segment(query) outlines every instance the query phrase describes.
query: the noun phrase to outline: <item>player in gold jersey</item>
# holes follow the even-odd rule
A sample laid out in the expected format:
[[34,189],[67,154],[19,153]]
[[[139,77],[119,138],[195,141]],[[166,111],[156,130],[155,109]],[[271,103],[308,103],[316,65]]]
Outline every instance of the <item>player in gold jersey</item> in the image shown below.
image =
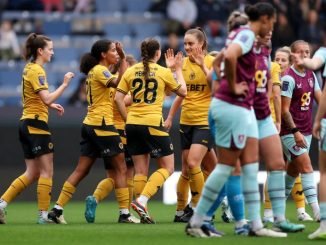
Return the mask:
[[38,179],[37,190],[37,195],[39,215],[37,223],[42,224],[48,223],[48,209],[50,204],[52,184],[53,168],[53,154],[54,148],[51,137],[51,133],[48,126],[48,109],[51,108],[57,111],[60,116],[64,114],[64,109],[61,105],[54,103],[61,95],[67,87],[74,76],[71,72],[66,73],[62,83],[52,94],[48,90],[48,83],[46,73],[43,66],[50,61],[54,53],[52,40],[48,37],[33,33],[28,36],[25,45],[24,59],[28,62],[24,68],[22,78],[22,91],[23,113],[19,125],[19,138],[22,145],[25,159],[26,169],[24,173],[13,181],[10,186],[1,197],[0,202],[0,225],[5,223],[5,209],[8,204],[29,185]]
[[[85,218],[88,223],[95,223],[95,218],[96,210],[98,203],[107,197],[114,188],[115,183],[112,176],[116,173],[109,168],[109,176],[99,182],[93,194],[87,197],[86,200]],[[125,123],[120,114],[115,103],[113,103],[113,115],[114,125],[118,131],[122,142],[125,148],[125,159],[127,166],[127,182],[129,193],[129,210],[130,208],[130,202],[132,201],[134,192],[134,183],[133,185],[134,170],[133,163],[131,157],[126,148]],[[140,220],[131,214],[129,215],[120,215],[119,220],[120,223],[140,223]],[[118,77],[118,71],[120,64],[120,62],[110,67],[110,72],[114,75],[112,76]],[[131,55],[126,55],[126,60],[129,67],[137,63],[136,59]],[[125,98],[125,103],[127,107],[131,104],[131,98],[129,94]],[[116,92],[116,88],[111,88],[112,98],[114,98]]]
[[[205,34],[201,28],[187,30],[185,34],[184,41],[184,47],[188,57],[185,58],[183,64],[183,73],[187,86],[187,95],[185,98],[179,97],[176,98],[171,108],[168,116],[165,122],[167,128],[171,127],[172,120],[178,108],[182,105],[180,120],[180,132],[182,152],[182,173],[178,182],[177,189],[178,201],[176,214],[174,222],[188,222],[193,213],[193,208],[195,208],[201,194],[202,189],[204,185],[204,174],[207,176],[214,168],[217,161],[217,158],[213,149],[213,140],[210,134],[208,123],[208,112],[211,100],[211,89],[207,78],[211,68],[214,57],[207,54],[207,39]],[[192,196],[190,204],[185,207],[187,203],[187,187],[189,183]],[[202,162],[210,166],[205,167],[210,171],[203,172],[201,166]]]
[[[271,114],[276,125],[279,130],[281,115],[280,106],[280,102],[278,102],[281,91],[281,82],[279,78],[281,76],[285,76],[286,72],[291,65],[291,53],[290,48],[285,46],[276,50],[274,62],[272,62],[271,71],[271,77],[273,82],[273,86],[272,91],[273,91],[273,95],[270,101]],[[304,194],[302,190],[301,178],[300,176],[296,178],[294,186],[291,192],[292,197],[296,205],[297,211],[297,217],[299,221],[311,221],[313,220],[310,215],[306,212],[305,207],[305,198]],[[271,205],[268,194],[267,189],[265,184],[264,217],[264,222],[273,222],[273,214],[271,209]],[[280,72],[280,75],[276,74]],[[276,66],[279,65],[279,67]]]
[[[186,96],[186,86],[182,74],[182,54],[180,53],[174,56],[173,51],[169,50],[166,55],[166,61],[168,66],[175,70],[174,74],[175,78],[170,70],[159,65],[157,63],[161,55],[160,45],[156,39],[146,39],[141,44],[141,52],[142,62],[131,67],[125,72],[117,89],[115,100],[122,117],[126,122],[127,147],[134,163],[135,171],[135,189],[137,179],[147,179],[150,156],[156,158],[160,168],[150,176],[139,197],[131,203],[132,208],[139,214],[142,223],[147,223],[152,224],[156,222],[149,216],[146,206],[148,201],[157,191],[174,171],[174,157],[173,146],[168,133],[163,127],[162,108],[166,90],[170,90],[181,96]],[[129,106],[127,115],[124,99],[127,93],[131,92],[132,104]]]
[[[92,47],[90,53],[86,53],[81,59],[80,68],[81,72],[87,75],[86,83],[88,107],[88,111],[83,123],[81,130],[82,141],[81,142],[81,154],[77,166],[73,172],[68,178],[64,184],[55,206],[49,214],[49,218],[55,222],[62,224],[66,223],[63,217],[63,207],[68,203],[76,189],[76,187],[83,178],[87,175],[95,161],[99,157],[103,158],[105,167],[108,175],[110,169],[116,173],[113,176],[115,184],[115,192],[119,205],[120,215],[130,216],[128,207],[129,199],[129,194],[126,181],[126,165],[124,157],[124,148],[118,133],[113,124],[112,106],[113,107],[112,93],[110,93],[110,87],[116,87],[120,80],[121,76],[126,69],[125,56],[120,43],[115,43],[109,40],[102,39],[95,42]],[[119,55],[121,60],[118,78],[114,78],[108,69],[110,65],[115,64],[119,61]]]

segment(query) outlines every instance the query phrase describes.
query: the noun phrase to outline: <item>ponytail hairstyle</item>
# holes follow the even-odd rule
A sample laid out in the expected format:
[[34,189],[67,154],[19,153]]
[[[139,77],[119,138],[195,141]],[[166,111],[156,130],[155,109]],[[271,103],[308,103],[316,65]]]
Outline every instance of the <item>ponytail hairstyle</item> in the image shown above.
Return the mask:
[[160,46],[159,42],[156,39],[152,38],[148,38],[150,39],[145,39],[141,44],[141,55],[142,61],[144,68],[144,74],[145,80],[148,79],[149,73],[149,61],[154,58],[157,50],[160,50]]
[[263,16],[267,15],[269,19],[270,18],[275,15],[276,11],[274,7],[269,3],[265,2],[259,2],[253,5],[247,5],[245,8],[245,12],[249,19],[249,21],[256,21],[262,16]]
[[26,61],[32,60],[30,61],[34,62],[36,60],[38,53],[37,55],[37,51],[39,48],[43,49],[46,47],[47,43],[48,42],[53,41],[48,37],[43,35],[39,35],[35,33],[31,33],[27,38],[24,46],[23,57]]
[[236,29],[243,25],[246,25],[248,22],[248,16],[246,14],[242,13],[239,11],[233,11],[230,15],[227,21],[227,26],[228,32],[232,32],[231,31]]
[[198,27],[195,28],[191,29],[190,29],[187,31],[186,31],[185,35],[189,34],[194,35],[195,35],[197,39],[199,42],[203,42],[202,51],[203,49],[205,55],[207,52],[208,47],[208,43],[206,34],[202,28]]
[[101,61],[102,57],[102,53],[106,53],[110,48],[110,46],[113,42],[114,41],[103,39],[97,41],[92,45],[91,52],[85,53],[82,57],[80,63],[80,71],[86,75],[87,75],[90,70]]

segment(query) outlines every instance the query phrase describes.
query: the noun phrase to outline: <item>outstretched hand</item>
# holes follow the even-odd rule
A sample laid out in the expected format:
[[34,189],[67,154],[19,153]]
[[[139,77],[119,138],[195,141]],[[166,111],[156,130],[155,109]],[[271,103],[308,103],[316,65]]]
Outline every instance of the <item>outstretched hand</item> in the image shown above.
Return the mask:
[[175,70],[181,68],[183,64],[183,54],[180,50],[175,56],[174,54],[174,50],[169,48],[165,54],[165,58],[166,66],[171,69]]

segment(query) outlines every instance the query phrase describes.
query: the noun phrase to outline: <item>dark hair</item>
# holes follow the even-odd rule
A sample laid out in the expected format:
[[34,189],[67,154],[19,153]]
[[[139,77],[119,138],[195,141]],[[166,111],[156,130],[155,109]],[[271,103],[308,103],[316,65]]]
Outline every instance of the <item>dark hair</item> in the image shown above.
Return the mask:
[[141,53],[142,61],[144,68],[144,75],[145,79],[148,79],[149,71],[149,66],[148,64],[151,59],[153,59],[157,50],[160,50],[160,46],[159,42],[156,39],[152,38],[148,38],[150,39],[145,39],[141,44]]
[[290,46],[291,52],[295,52],[296,50],[297,45],[301,44],[305,44],[309,46],[309,50],[310,48],[310,47],[309,43],[303,40],[297,40],[293,42]]
[[87,53],[84,54],[81,59],[80,64],[80,71],[85,74],[87,75],[90,70],[96,65],[99,63],[102,58],[102,53],[104,53],[108,51],[110,47],[110,46],[113,42],[114,41],[104,39],[96,41],[96,42],[92,45],[91,52]]
[[227,26],[228,32],[230,32],[235,29],[239,28],[240,26],[245,25],[248,23],[248,16],[246,14],[242,13],[239,11],[233,11],[230,15],[227,21]]
[[256,21],[262,16],[263,16],[267,15],[269,18],[275,15],[276,11],[274,7],[269,3],[265,2],[259,2],[253,5],[247,5],[245,8],[245,12],[247,16],[248,16],[250,21]]
[[207,53],[208,43],[206,34],[202,28],[198,27],[195,28],[191,29],[190,29],[187,31],[186,31],[185,35],[189,34],[194,35],[195,35],[198,41],[203,42],[202,50],[206,51]]
[[47,42],[52,41],[49,37],[43,35],[39,35],[35,33],[31,33],[27,38],[24,47],[23,56],[26,61],[32,59],[34,62],[37,57],[37,51],[39,48],[43,49],[47,44]]

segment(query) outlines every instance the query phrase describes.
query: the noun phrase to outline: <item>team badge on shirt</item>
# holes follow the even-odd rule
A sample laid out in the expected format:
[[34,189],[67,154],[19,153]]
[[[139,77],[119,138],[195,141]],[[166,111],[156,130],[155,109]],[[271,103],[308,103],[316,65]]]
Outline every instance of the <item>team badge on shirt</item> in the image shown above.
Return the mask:
[[240,41],[244,43],[247,41],[249,37],[247,36],[249,35],[246,35],[242,34],[240,38]]
[[314,79],[310,78],[309,77],[308,82],[311,88],[313,88],[314,82],[313,84],[313,80]]
[[283,81],[282,87],[282,91],[287,91],[289,87],[289,82],[287,81]]
[[107,78],[110,78],[111,76],[112,75],[108,72],[110,71],[103,71],[103,75]]
[[45,76],[40,76],[38,77],[40,85],[42,85],[42,87],[45,83]]

